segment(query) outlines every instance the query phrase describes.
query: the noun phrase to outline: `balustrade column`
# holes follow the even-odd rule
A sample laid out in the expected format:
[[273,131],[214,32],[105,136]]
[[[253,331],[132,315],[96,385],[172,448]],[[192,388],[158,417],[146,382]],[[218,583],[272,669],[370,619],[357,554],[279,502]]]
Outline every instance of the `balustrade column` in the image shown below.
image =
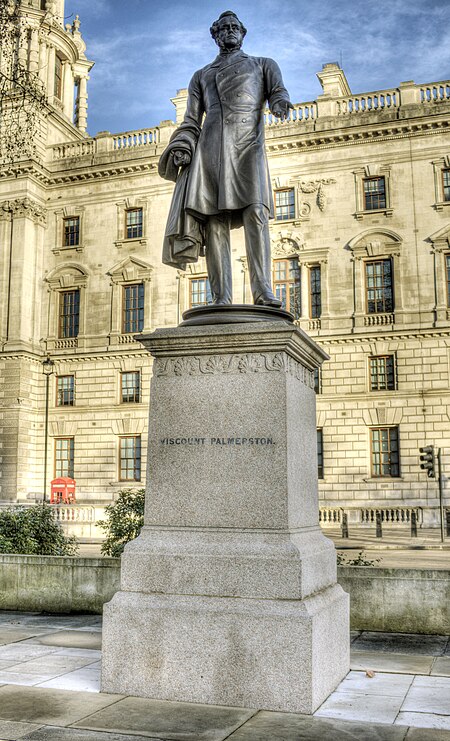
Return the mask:
[[88,96],[87,91],[87,76],[81,76],[79,80],[79,86],[77,104],[77,119],[76,124],[80,131],[85,132],[87,128],[87,100]]

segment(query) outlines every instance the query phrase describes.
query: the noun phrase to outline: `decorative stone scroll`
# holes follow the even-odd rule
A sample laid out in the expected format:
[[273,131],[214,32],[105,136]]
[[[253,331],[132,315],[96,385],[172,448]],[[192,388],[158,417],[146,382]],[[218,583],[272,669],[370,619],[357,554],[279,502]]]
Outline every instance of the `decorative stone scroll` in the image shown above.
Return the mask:
[[210,356],[188,356],[164,359],[160,358],[155,359],[153,369],[154,375],[158,377],[167,376],[190,376],[236,373],[287,372],[309,387],[314,389],[314,377],[313,372],[301,365],[292,358],[282,353],[263,353],[255,354],[216,355]]
[[320,211],[324,211],[327,203],[327,199],[324,187],[337,182],[334,178],[328,178],[326,179],[322,179],[311,181],[301,181],[299,184],[299,190],[303,193],[310,194],[317,193],[316,201]]

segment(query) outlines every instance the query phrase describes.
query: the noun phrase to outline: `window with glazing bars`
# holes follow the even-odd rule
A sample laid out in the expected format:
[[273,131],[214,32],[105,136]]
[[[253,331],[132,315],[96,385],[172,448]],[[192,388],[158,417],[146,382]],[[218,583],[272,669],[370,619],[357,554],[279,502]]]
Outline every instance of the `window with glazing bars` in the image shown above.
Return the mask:
[[60,295],[59,310],[59,338],[66,338],[77,337],[79,332],[79,322],[80,300],[79,290],[77,289],[63,292]]
[[141,332],[144,326],[144,284],[134,284],[123,287],[123,311],[122,332],[125,333]]
[[282,307],[293,314],[295,318],[299,318],[301,314],[301,294],[300,269],[297,258],[293,259],[281,260],[274,261],[274,292],[276,296],[282,303]]
[[383,259],[365,263],[366,278],[366,295],[367,313],[371,314],[392,312],[394,307],[393,298],[392,264],[390,259]]
[[386,208],[385,177],[375,177],[373,178],[368,178],[363,180],[364,192],[364,210],[376,210]]
[[291,220],[295,218],[295,199],[294,188],[279,190],[275,191],[275,218],[277,221],[286,220]]
[[70,406],[74,405],[74,375],[68,375],[64,376],[57,376],[57,399],[56,406]]
[[393,355],[386,355],[384,356],[374,356],[369,358],[370,380],[370,391],[395,390],[394,357]]
[[79,244],[80,224],[80,217],[70,217],[64,219],[63,240],[63,246],[74,246]]
[[54,468],[55,478],[64,477],[74,478],[74,438],[55,438],[55,466]]
[[323,431],[320,427],[317,430],[317,445],[318,467],[318,478],[323,480],[324,476],[323,453]]
[[322,375],[320,367],[313,370],[314,384],[314,390],[316,394],[318,394],[322,393]]
[[129,239],[141,237],[143,232],[143,211],[141,207],[136,209],[130,209],[126,211],[126,238]]
[[140,371],[135,371],[133,372],[125,372],[121,374],[121,401],[124,403],[129,403],[131,402],[136,403],[140,402]]
[[374,477],[399,477],[399,443],[398,428],[394,427],[371,428],[371,475]]
[[208,278],[203,277],[201,278],[194,278],[190,279],[190,283],[189,290],[190,290],[189,303],[191,308],[198,306],[210,304],[213,302],[210,284]]
[[311,318],[320,318],[321,314],[321,269],[320,265],[315,265],[310,267],[310,314]]
[[54,83],[54,94],[60,101],[62,97],[62,61],[57,54],[55,57]]
[[445,169],[447,170],[443,170],[442,177],[443,175],[443,195],[444,201],[450,201],[450,169]]
[[124,481],[141,481],[141,436],[126,436],[119,439],[119,480]]

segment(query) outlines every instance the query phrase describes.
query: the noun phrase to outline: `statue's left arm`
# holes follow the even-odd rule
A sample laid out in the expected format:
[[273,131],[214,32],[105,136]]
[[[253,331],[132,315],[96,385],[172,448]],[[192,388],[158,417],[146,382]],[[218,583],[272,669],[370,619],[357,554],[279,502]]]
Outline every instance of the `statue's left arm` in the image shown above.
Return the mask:
[[268,101],[270,110],[276,117],[284,119],[288,116],[290,110],[293,106],[289,99],[289,94],[284,85],[280,68],[274,60],[267,58],[263,60],[265,83],[265,87],[266,97]]

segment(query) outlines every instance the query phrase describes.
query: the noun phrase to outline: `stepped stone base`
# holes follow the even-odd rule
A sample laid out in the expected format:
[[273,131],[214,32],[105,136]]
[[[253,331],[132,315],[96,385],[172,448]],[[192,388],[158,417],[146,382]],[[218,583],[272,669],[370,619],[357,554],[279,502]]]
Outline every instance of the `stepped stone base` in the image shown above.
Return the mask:
[[337,583],[335,546],[322,534],[318,522],[317,467],[314,372],[326,356],[312,340],[280,314],[275,320],[187,326],[157,331],[141,340],[155,358],[151,391],[145,525],[138,539],[127,545],[122,559],[121,590],[104,609],[102,691],[161,699],[313,713],[349,670],[349,599]]

